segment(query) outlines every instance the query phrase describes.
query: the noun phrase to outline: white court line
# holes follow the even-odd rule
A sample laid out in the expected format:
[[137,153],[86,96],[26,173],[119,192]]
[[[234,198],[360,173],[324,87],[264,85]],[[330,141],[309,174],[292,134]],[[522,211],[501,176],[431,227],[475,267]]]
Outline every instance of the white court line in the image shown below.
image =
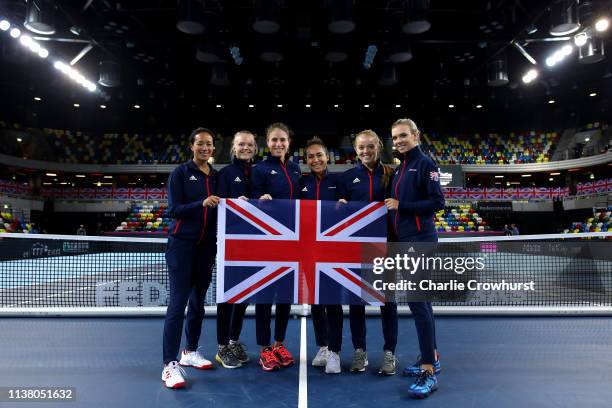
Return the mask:
[[300,353],[299,378],[298,403],[298,408],[307,408],[307,338],[306,311],[308,307],[307,305],[304,305],[304,313],[301,319]]

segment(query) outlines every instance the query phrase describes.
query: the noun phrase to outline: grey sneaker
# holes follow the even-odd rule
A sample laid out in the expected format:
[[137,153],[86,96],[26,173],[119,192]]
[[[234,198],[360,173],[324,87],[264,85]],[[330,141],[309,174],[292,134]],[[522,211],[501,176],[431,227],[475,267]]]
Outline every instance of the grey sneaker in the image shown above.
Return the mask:
[[367,352],[360,348],[355,350],[351,366],[351,372],[364,372],[366,367],[368,366]]
[[328,355],[327,362],[327,363],[325,367],[325,372],[328,374],[336,374],[341,373],[340,357],[339,354],[331,351],[330,350]]
[[241,342],[237,341],[230,341],[229,348],[230,350],[234,355],[240,363],[244,364],[250,361],[250,359],[246,352],[246,346],[244,346]]
[[220,346],[217,353],[215,357],[216,361],[220,363],[224,368],[236,368],[241,367],[241,363],[232,352],[228,346]]
[[313,359],[312,362],[312,366],[319,367],[325,367],[327,363],[327,361],[330,351],[329,351],[327,346],[322,346],[318,351],[316,355]]
[[396,359],[394,355],[391,351],[387,350],[384,352],[383,361],[381,367],[378,374],[391,375],[396,375]]

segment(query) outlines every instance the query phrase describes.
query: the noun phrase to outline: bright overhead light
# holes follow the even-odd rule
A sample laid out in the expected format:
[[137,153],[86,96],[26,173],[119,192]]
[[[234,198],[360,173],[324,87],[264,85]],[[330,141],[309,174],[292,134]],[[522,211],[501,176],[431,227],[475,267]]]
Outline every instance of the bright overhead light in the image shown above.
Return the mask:
[[524,174],[520,176],[524,178],[531,177],[531,175],[529,174]]
[[39,57],[43,58],[47,58],[49,54],[48,50],[44,48],[40,48],[40,50],[38,52]]
[[35,99],[33,100],[37,101],[41,101],[41,98],[37,96],[33,98]]
[[568,44],[565,44],[561,49],[562,54],[566,56],[568,56],[573,52],[573,48],[572,45]]
[[58,175],[54,173],[46,173],[46,176],[52,177],[56,177]]
[[74,103],[73,106],[78,108],[79,106],[80,108],[80,104],[76,103]]
[[111,175],[106,175],[104,176],[103,177],[103,178],[107,179],[111,179],[114,177]]
[[597,93],[595,92],[593,92],[588,95],[591,97],[597,96]]
[[550,181],[554,181],[554,178],[550,177],[549,180]]
[[554,172],[549,174],[551,175],[549,176],[554,176],[562,174],[559,172]]
[[310,104],[306,104],[305,106],[306,108],[310,108],[312,106]]
[[587,142],[591,141],[590,140],[590,138],[589,137],[585,137],[584,141]]
[[22,138],[16,138],[17,142],[21,143],[22,142]]
[[552,99],[547,102],[550,104],[554,104],[555,102],[555,100],[552,100]]
[[588,40],[588,36],[586,32],[582,32],[574,36],[574,44],[579,47],[580,47],[584,46],[587,42]]
[[282,108],[284,106],[281,104],[277,104],[278,109],[279,108]]
[[401,104],[397,104],[396,103],[395,108],[401,108]]
[[0,21],[0,30],[5,31],[7,31],[10,27],[11,26],[9,21],[3,19],[3,20]]
[[222,108],[222,105],[220,104],[216,104],[216,108]]
[[522,77],[522,81],[527,84],[532,82],[537,78],[539,74],[537,70],[533,68],[529,70],[528,70],[526,74]]
[[32,38],[28,35],[24,35],[20,37],[19,41],[23,46],[28,47],[32,41]]
[[17,38],[21,35],[21,31],[17,28],[12,28],[9,33],[12,38]]
[[455,106],[454,104],[450,104],[449,103],[448,108],[452,109],[456,107]]
[[33,53],[37,53],[39,52],[41,48],[40,44],[34,41],[31,41],[29,44],[29,48]]
[[498,178],[503,178],[506,176],[502,175],[496,175],[493,177]]
[[338,104],[334,104],[334,108],[338,108],[340,106]]
[[141,106],[137,104],[136,103],[133,107],[136,109],[140,109]]
[[600,18],[595,24],[595,30],[599,32],[601,32],[606,31],[609,27],[609,20],[606,18]]
[[481,109],[483,106],[479,104],[477,105],[476,106],[477,109]]
[[368,108],[371,106],[368,104],[364,104],[363,106],[364,108]]
[[102,104],[101,106],[100,104],[100,108],[102,109],[106,109],[107,107],[107,106]]
[[74,176],[77,178],[84,178],[87,176],[78,174]]
[[255,106],[253,104],[249,104],[248,107],[250,108],[254,108]]

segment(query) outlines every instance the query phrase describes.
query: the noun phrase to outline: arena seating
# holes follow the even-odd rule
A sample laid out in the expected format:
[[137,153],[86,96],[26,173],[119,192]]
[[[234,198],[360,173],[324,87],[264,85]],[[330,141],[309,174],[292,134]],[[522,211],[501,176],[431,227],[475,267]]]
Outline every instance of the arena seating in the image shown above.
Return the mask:
[[423,136],[424,145],[440,164],[506,164],[541,163],[550,161],[555,144],[560,137],[557,133],[538,133],[533,131],[528,133],[511,133],[507,135],[491,134],[484,136],[478,135],[461,137],[457,136],[448,136],[437,134]]
[[32,227],[29,223],[25,223],[18,219],[8,212],[0,212],[0,233],[28,233],[32,232]]
[[114,230],[117,232],[167,232],[171,219],[168,213],[167,206],[156,204],[137,204],[132,207],[130,213],[122,223]]
[[435,216],[435,226],[438,232],[480,232],[492,230],[490,227],[468,203],[457,207],[447,207],[443,210],[438,211]]
[[583,222],[573,222],[570,228],[564,230],[564,233],[573,233],[596,232],[606,232],[611,230],[612,225],[611,221],[612,205],[605,210],[596,211],[593,217],[590,217]]

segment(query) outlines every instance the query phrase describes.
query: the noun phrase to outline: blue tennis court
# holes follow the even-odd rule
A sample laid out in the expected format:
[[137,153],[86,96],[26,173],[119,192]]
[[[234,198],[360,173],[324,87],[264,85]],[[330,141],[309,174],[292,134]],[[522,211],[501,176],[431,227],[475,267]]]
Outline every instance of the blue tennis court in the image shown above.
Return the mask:
[[[343,338],[343,372],[338,375],[327,375],[320,369],[309,366],[316,351],[312,327],[308,320],[306,375],[301,377],[299,365],[273,373],[263,372],[254,362],[235,370],[219,368],[203,371],[188,368],[189,387],[183,390],[168,390],[160,380],[163,318],[5,318],[1,319],[0,354],[4,369],[0,372],[0,383],[4,386],[46,386],[75,387],[76,403],[28,403],[23,406],[126,407],[140,406],[155,407],[297,407],[300,387],[307,389],[306,407],[318,408],[332,405],[358,407],[413,405],[437,407],[508,407],[527,406],[550,407],[610,407],[612,390],[605,378],[612,378],[612,320],[602,317],[438,317],[438,334],[443,366],[439,390],[427,400],[412,400],[405,394],[411,379],[400,376],[382,377],[376,373],[382,357],[382,338],[379,318],[368,318],[369,368],[364,374],[348,373],[352,349],[347,321]],[[401,318],[397,355],[400,367],[412,363],[418,350],[412,318]],[[214,318],[205,319],[201,345],[206,356],[212,358],[216,349]],[[286,345],[296,357],[300,356],[301,318],[290,320]],[[247,318],[241,339],[250,347],[249,354],[253,360],[257,355],[254,338],[254,319]]]

